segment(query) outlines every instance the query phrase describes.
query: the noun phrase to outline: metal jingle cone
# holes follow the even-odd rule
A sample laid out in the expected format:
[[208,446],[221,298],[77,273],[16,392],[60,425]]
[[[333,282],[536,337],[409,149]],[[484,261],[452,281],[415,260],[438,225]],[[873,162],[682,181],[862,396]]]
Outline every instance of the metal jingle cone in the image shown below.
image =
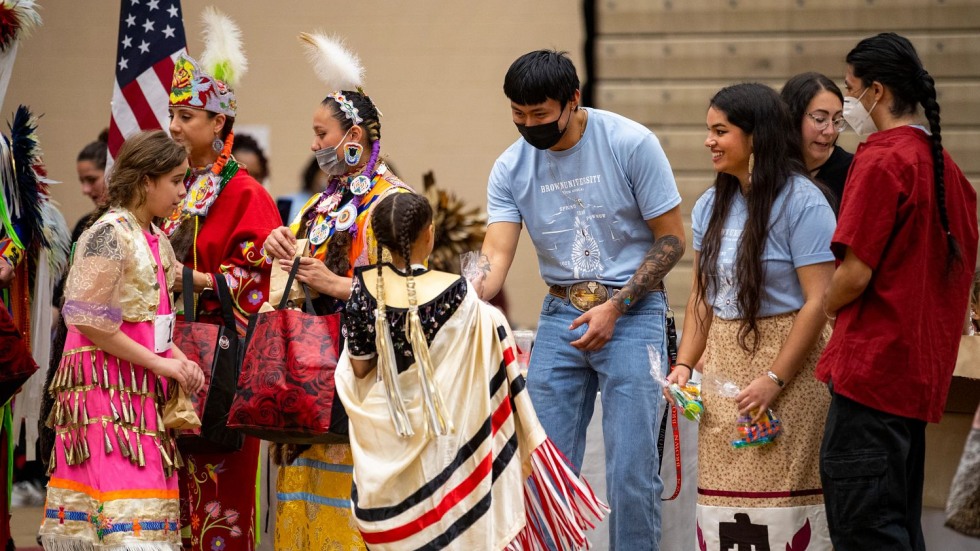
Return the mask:
[[[131,452],[128,446],[128,435],[126,429],[116,426],[114,432],[116,436],[117,440],[117,444],[124,458],[131,458]],[[127,435],[125,439],[122,437],[122,433]]]
[[113,417],[113,421],[118,422],[120,421],[120,416],[118,411],[115,405],[114,400],[115,389],[110,387],[109,390],[109,401],[110,407]]
[[107,420],[103,418],[102,421],[102,426],[104,438],[105,450],[106,455],[110,455],[113,451],[113,447],[110,440],[108,432],[107,424]]
[[63,447],[65,452],[66,459],[66,463],[70,466],[75,464],[73,460],[73,442],[71,441],[71,437],[69,433],[66,432],[62,434],[63,443]]
[[146,466],[143,448],[142,443],[142,434],[138,433],[136,435],[137,446],[138,462],[138,467],[144,467]]
[[65,380],[63,388],[69,390],[74,386],[73,381],[74,383],[73,376],[74,370],[72,364],[68,363],[65,370]]
[[71,422],[73,425],[77,425],[79,421],[80,395],[80,393],[77,389],[74,394],[74,403],[72,409]]
[[79,357],[79,360],[75,362],[74,366],[75,376],[75,386],[84,386],[85,384],[84,380],[83,363]]
[[169,456],[165,450],[163,445],[158,441],[155,442],[161,454],[162,459],[166,468],[173,469],[174,465],[172,461]]
[[102,371],[102,376],[101,387],[105,389],[106,388],[110,388],[110,384],[108,372],[108,357],[103,354]]
[[47,470],[46,475],[50,476],[54,471],[56,467],[57,457],[57,451],[56,447],[52,447],[51,455],[49,461]]
[[137,393],[138,391],[137,385],[134,365],[130,361],[130,370],[131,376],[130,381],[131,393]]

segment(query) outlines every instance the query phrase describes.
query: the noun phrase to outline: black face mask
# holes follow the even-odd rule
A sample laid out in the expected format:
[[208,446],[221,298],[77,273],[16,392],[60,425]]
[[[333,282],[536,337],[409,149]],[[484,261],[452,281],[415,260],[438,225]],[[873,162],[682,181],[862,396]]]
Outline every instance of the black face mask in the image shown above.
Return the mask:
[[519,132],[528,143],[539,150],[545,150],[549,149],[558,143],[562,138],[570,123],[570,114],[564,129],[559,130],[559,123],[565,108],[564,104],[558,118],[554,121],[533,126],[529,126],[521,124],[515,124]]

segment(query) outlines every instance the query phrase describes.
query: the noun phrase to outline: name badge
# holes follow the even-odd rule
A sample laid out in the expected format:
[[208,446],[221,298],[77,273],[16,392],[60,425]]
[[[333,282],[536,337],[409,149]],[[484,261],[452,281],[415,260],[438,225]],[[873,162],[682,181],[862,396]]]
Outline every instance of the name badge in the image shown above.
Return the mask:
[[171,349],[173,341],[172,339],[175,321],[175,314],[170,314],[166,315],[156,315],[154,322],[155,343],[154,352],[159,354],[167,351]]

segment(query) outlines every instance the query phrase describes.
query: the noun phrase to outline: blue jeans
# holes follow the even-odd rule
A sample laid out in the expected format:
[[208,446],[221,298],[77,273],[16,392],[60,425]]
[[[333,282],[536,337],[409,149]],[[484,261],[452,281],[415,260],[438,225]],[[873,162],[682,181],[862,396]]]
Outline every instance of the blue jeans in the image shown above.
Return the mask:
[[617,320],[612,339],[598,352],[582,352],[569,344],[586,333],[586,325],[569,331],[570,324],[582,313],[566,300],[549,295],[544,299],[527,379],[527,388],[540,421],[554,443],[579,470],[584,459],[587,428],[593,414],[597,391],[601,389],[606,466],[607,494],[612,513],[608,520],[611,549],[635,551],[658,550],[661,534],[661,494],[663,489],[656,446],[661,390],[652,377],[647,345],[653,345],[661,359],[660,373],[666,372],[665,318],[666,300],[662,290],[648,295]]

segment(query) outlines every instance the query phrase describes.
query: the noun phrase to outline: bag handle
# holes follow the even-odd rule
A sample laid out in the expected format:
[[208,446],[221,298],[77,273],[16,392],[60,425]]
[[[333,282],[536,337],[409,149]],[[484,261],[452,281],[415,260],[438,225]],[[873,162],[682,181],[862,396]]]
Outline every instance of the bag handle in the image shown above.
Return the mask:
[[221,307],[222,316],[224,321],[225,327],[231,334],[237,334],[237,325],[234,316],[230,290],[225,277],[220,273],[215,275],[214,279],[216,286],[216,291]]
[[196,314],[194,306],[193,271],[189,266],[184,265],[182,269],[182,295],[184,307],[184,317],[185,321],[191,323],[195,322]]
[[[285,308],[288,302],[294,280],[299,268],[301,257],[296,257],[294,260],[288,276],[280,303],[277,309],[280,310]],[[305,283],[301,283],[304,292],[306,311],[311,314],[315,314],[316,313],[314,309],[308,287]]]

